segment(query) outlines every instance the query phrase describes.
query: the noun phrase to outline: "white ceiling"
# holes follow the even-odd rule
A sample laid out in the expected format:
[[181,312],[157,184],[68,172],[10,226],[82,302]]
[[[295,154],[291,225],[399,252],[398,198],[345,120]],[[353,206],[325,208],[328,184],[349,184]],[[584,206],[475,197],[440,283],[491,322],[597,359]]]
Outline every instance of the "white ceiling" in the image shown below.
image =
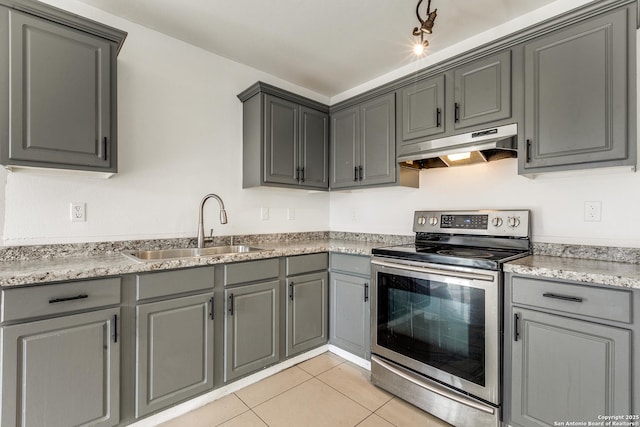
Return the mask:
[[[330,97],[415,61],[411,54],[412,30],[418,23],[415,12],[417,0],[187,0],[80,0],[86,3],[126,19],[169,35],[240,63],[245,64],[321,94]],[[438,12],[433,34],[428,37],[430,43],[429,52],[433,53],[554,1],[549,0],[432,0],[432,9],[437,8]],[[425,15],[427,0],[421,6],[421,17]]]

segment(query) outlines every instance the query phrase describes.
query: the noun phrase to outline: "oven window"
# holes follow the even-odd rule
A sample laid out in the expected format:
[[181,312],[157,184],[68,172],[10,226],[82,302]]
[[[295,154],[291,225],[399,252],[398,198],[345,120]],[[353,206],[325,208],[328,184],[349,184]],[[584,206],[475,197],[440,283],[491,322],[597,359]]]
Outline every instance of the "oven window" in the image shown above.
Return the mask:
[[378,273],[378,300],[377,339],[379,345],[431,366],[482,386],[485,384],[485,290],[440,282],[382,273]]

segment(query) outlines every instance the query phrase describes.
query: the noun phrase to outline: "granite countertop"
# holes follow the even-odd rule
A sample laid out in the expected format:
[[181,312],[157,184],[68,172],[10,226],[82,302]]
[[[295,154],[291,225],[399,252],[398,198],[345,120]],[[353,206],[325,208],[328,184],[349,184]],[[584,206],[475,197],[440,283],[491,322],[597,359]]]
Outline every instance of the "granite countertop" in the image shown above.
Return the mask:
[[504,264],[504,271],[509,272],[545,278],[553,278],[581,282],[591,284],[600,284],[618,287],[640,289],[640,264],[602,260],[584,259],[533,254],[535,255],[526,257]]
[[118,253],[99,255],[63,257],[55,257],[47,259],[36,259],[0,262],[0,286],[5,287],[52,282],[121,275],[218,264],[267,258],[323,252],[333,252],[369,256],[373,248],[388,245],[388,243],[354,240],[330,239],[306,240],[287,242],[264,242],[253,244],[267,251],[232,254],[221,256],[212,256],[145,262],[136,262]]

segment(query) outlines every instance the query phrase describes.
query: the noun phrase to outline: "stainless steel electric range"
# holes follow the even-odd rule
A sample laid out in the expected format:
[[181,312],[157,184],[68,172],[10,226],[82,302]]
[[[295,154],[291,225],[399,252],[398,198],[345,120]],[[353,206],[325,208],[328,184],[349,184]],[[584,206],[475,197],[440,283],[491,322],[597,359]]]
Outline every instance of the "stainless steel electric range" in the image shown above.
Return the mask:
[[371,329],[372,341],[372,382],[455,426],[497,426],[501,425],[502,331],[502,264],[530,254],[530,212],[526,210],[481,210],[477,211],[416,211],[414,217],[415,244],[374,249],[372,261]]

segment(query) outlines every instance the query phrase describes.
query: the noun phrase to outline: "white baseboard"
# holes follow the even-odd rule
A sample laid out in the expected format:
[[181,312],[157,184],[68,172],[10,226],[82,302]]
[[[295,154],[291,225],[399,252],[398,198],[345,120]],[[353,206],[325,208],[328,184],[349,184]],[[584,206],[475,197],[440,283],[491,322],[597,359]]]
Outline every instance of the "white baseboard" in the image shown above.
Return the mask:
[[[138,427],[154,427],[162,423],[192,411],[259,381],[295,365],[317,356],[327,351],[330,351],[354,363],[360,364],[356,361],[351,360],[339,353],[330,349],[331,345],[324,345],[265,369],[227,385],[197,397],[156,414],[131,424],[131,426]],[[351,355],[352,358],[359,359],[358,357]]]
[[327,349],[332,353],[333,353],[367,370],[371,371],[371,362],[365,359],[359,357],[340,348],[330,344]]

